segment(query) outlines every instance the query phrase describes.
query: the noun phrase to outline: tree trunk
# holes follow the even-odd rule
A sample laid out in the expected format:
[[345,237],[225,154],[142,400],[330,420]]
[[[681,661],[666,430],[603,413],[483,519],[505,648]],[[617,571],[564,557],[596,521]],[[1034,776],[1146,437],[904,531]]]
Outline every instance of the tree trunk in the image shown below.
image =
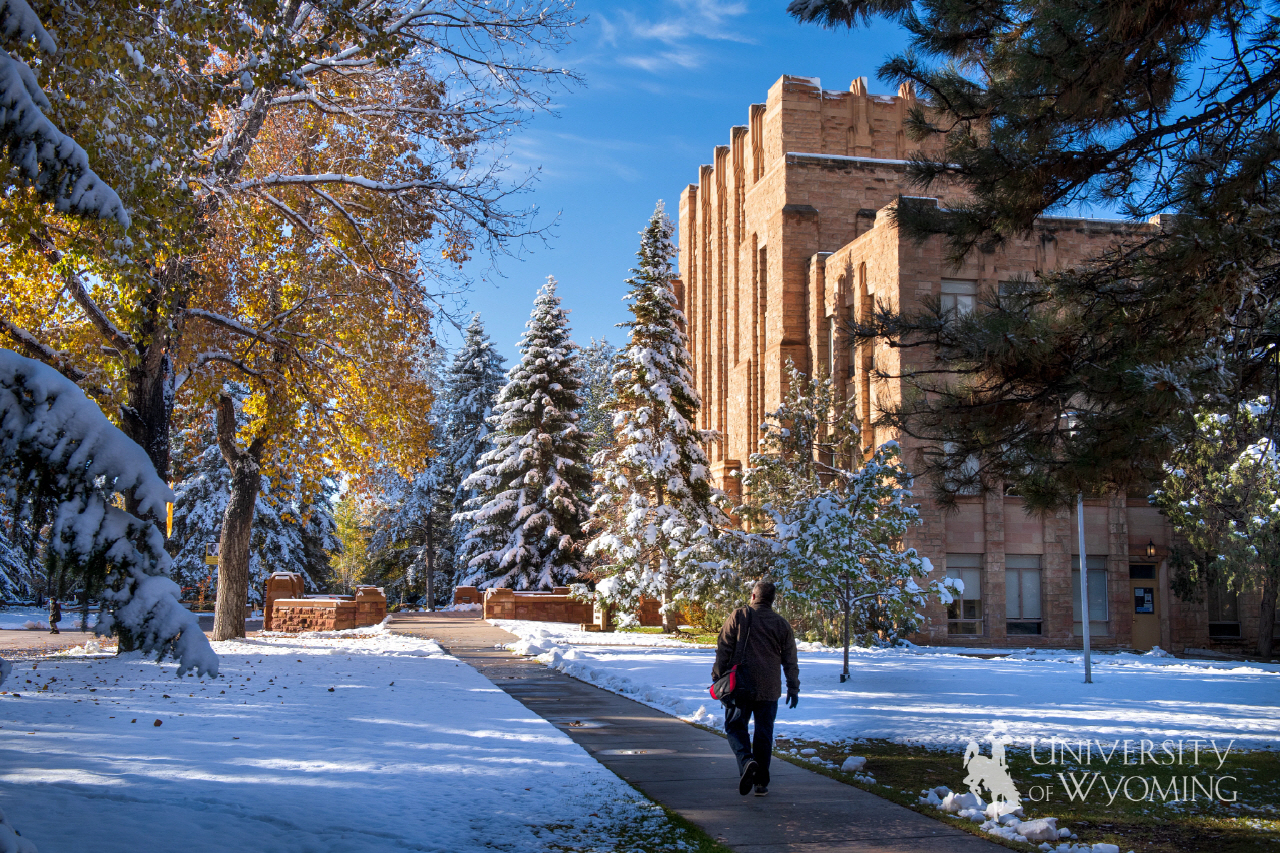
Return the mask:
[[255,506],[261,483],[261,458],[263,443],[261,438],[255,438],[247,450],[239,448],[235,442],[236,418],[234,403],[228,395],[222,394],[219,399],[217,409],[217,431],[219,447],[231,470],[231,491],[224,517],[219,546],[219,570],[213,634],[214,641],[245,637],[245,605],[248,593],[250,545]]
[[1257,654],[1262,657],[1269,658],[1272,654],[1274,629],[1276,618],[1277,590],[1277,583],[1275,579],[1270,577],[1263,577]]
[[[171,354],[183,331],[182,313],[185,309],[190,285],[194,276],[190,261],[176,259],[159,267],[151,278],[151,288],[142,301],[143,320],[131,339],[135,353],[126,370],[125,381],[127,397],[122,416],[122,431],[144,449],[162,480],[170,482],[171,425],[174,401],[174,366]],[[137,508],[130,495],[125,506],[128,511],[137,515]],[[165,517],[149,518],[164,530]]]
[[841,684],[849,679],[850,619],[851,604],[850,599],[850,582],[846,576],[843,603],[843,670],[840,678]]
[[429,612],[435,610],[434,568],[434,545],[433,512],[429,512],[427,516],[426,537],[425,547],[426,551],[426,592],[427,608]]
[[[137,365],[130,367],[126,376],[127,404],[122,421],[122,429],[128,437],[144,449],[161,479],[168,482],[170,473],[170,428],[173,398],[171,391],[173,378],[171,362],[167,354],[155,356],[146,351]],[[129,507],[129,511],[136,512],[136,507]],[[162,523],[163,519],[152,519]]]

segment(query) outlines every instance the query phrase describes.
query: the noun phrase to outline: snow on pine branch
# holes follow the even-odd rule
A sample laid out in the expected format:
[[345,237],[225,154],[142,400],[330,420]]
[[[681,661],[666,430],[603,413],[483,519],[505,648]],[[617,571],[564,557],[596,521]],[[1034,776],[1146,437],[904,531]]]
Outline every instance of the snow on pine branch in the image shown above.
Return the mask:
[[45,364],[0,348],[0,488],[11,501],[34,490],[56,505],[50,516],[49,548],[56,558],[87,568],[104,562],[108,567],[102,594],[105,612],[98,622],[98,633],[126,634],[136,648],[178,658],[180,674],[189,670],[216,675],[219,663],[195,617],[178,602],[180,588],[168,577],[171,561],[157,527],[114,505],[114,495],[131,496],[142,514],[160,518],[174,494],[159,477],[145,452],[106,419],[101,410],[72,382]]
[[[57,128],[43,112],[52,107],[28,65],[0,49],[0,145],[7,149],[9,160],[41,196],[53,202],[59,212],[113,219],[126,229],[130,227],[131,219],[117,193],[91,169],[86,151],[73,139]],[[34,39],[46,53],[55,54],[58,48],[25,0],[0,0],[0,31],[11,45]]]

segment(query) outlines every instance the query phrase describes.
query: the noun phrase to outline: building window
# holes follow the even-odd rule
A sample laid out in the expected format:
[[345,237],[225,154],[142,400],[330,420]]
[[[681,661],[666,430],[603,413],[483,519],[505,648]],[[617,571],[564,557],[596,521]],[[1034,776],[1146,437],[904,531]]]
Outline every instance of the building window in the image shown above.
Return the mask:
[[943,314],[960,315],[972,312],[976,306],[977,283],[972,281],[947,279],[943,279],[941,283],[941,293],[940,306]]
[[[1104,635],[1108,634],[1109,611],[1108,604],[1109,600],[1106,565],[1106,557],[1102,555],[1087,556],[1090,627],[1090,635]],[[1075,636],[1081,636],[1083,632],[1081,617],[1079,556],[1072,556],[1072,610]]]
[[832,379],[836,376],[837,358],[837,352],[838,322],[837,317],[833,315],[829,319],[828,366],[827,377]]
[[1208,585],[1208,628],[1210,638],[1236,638],[1241,636],[1238,603],[1238,593],[1232,590],[1222,581]]
[[1006,555],[1006,634],[1011,635],[1042,635],[1041,586],[1041,555]]
[[946,554],[947,577],[961,581],[964,587],[963,592],[956,594],[954,600],[948,606],[948,635],[979,635],[983,634],[982,581],[983,554]]

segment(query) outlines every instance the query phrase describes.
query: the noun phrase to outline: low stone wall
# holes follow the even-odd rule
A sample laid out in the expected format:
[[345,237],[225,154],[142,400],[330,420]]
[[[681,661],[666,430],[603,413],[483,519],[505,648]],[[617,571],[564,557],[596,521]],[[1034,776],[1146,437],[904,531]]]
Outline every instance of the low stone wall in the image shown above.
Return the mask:
[[476,586],[460,586],[455,588],[453,603],[454,605],[473,604],[481,604],[484,596]]
[[568,587],[559,587],[549,592],[517,592],[506,588],[491,589],[484,591],[484,619],[511,619],[589,624],[594,622],[594,606],[590,603],[571,599]]
[[263,605],[263,630],[269,631],[280,630],[274,627],[272,616],[274,602],[283,599],[302,599],[305,594],[305,581],[301,573],[287,572],[274,572],[264,580]]
[[358,587],[355,595],[299,598],[282,598],[273,601],[266,612],[270,619],[268,630],[292,633],[343,630],[374,625],[383,621],[387,612],[387,602],[382,590],[376,587]]

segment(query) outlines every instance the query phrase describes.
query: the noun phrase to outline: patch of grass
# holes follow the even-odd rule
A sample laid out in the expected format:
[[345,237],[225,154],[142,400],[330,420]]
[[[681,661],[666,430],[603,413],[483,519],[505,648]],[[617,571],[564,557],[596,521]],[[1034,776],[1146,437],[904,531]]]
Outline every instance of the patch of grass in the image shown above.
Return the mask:
[[700,633],[680,632],[675,635],[676,639],[693,644],[715,646],[719,637],[719,633]]
[[[1095,751],[1090,762],[1068,761],[1058,754],[1050,765],[1042,749],[1036,751],[1040,766],[1032,762],[1029,749],[1009,747],[1007,756],[1012,775],[1022,795],[1027,819],[1054,817],[1088,844],[1105,842],[1146,853],[1179,853],[1208,850],[1218,853],[1280,852],[1280,808],[1275,805],[1274,791],[1280,788],[1280,752],[1232,750],[1218,770],[1216,757],[1201,754],[1199,766],[1168,767],[1136,764],[1121,765],[1123,746],[1108,764],[1102,764]],[[1010,842],[978,832],[976,824],[947,815],[917,801],[921,791],[942,785],[963,791],[963,749],[869,740],[830,742],[779,739],[775,751],[783,759],[860,788],[1013,849],[1032,850],[1034,846]],[[1235,778],[1221,783],[1224,796],[1234,790],[1238,805],[1198,796],[1195,802],[1132,801],[1122,791],[1123,777],[1158,778],[1164,786],[1174,771],[1207,784],[1209,776]],[[855,780],[851,774],[819,766],[786,751],[814,748],[819,756],[838,765],[849,755],[865,756],[874,785]],[[1088,796],[1071,798],[1064,789],[1059,772],[1069,781],[1099,774]],[[1029,799],[1034,785],[1052,787],[1038,802]],[[1144,784],[1132,781],[1128,790],[1133,797],[1142,796]]]

